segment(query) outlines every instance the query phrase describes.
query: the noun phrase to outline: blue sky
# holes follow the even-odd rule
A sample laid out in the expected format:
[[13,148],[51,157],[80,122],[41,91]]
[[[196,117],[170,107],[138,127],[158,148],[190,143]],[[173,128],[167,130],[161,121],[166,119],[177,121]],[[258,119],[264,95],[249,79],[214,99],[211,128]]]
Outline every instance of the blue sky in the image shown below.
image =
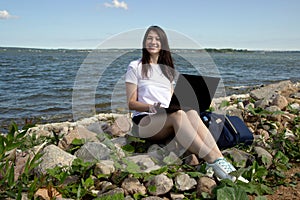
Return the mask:
[[0,46],[48,48],[95,48],[104,40],[114,35],[135,29],[146,28],[151,25],[158,25],[165,29],[179,32],[198,42],[204,48],[229,48],[259,50],[300,50],[300,0],[294,0],[193,0],[153,0],[149,1],[137,0],[26,0],[0,0]]

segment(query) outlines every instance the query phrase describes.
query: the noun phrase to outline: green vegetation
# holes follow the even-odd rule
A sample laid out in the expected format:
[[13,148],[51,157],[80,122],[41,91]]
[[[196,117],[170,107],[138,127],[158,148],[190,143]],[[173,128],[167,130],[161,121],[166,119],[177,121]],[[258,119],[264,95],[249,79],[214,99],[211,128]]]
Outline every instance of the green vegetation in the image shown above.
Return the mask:
[[229,48],[219,49],[209,48],[204,49],[209,53],[235,53],[233,52],[246,53],[252,52],[254,51],[250,51],[246,49],[235,49]]
[[[27,130],[32,126],[26,125],[20,131],[15,123],[12,123],[9,132],[5,135],[0,135],[0,199],[10,198],[17,199],[21,199],[22,193],[26,193],[29,199],[34,199],[34,196],[38,190],[44,189],[48,191],[48,195],[53,198],[57,195],[67,198],[80,199],[96,199],[100,200],[109,199],[124,199],[123,194],[118,193],[108,197],[98,197],[91,191],[98,182],[104,180],[109,181],[119,187],[123,180],[130,175],[136,178],[143,183],[158,174],[164,173],[169,177],[174,178],[179,172],[186,172],[189,176],[197,179],[205,174],[205,165],[203,162],[200,166],[178,165],[169,165],[150,173],[134,173],[136,170],[134,163],[127,162],[128,171],[124,172],[119,170],[109,175],[99,174],[96,178],[93,174],[96,163],[84,162],[78,159],[75,160],[70,168],[64,167],[59,167],[49,170],[47,174],[38,176],[33,170],[39,165],[39,159],[43,155],[32,148],[45,142],[49,144],[56,144],[59,138],[51,138],[30,136],[26,135]],[[258,158],[254,152],[253,146],[239,147],[246,152],[256,156],[254,161],[237,170],[234,175],[242,175],[251,182],[247,184],[239,181],[235,183],[227,180],[220,181],[213,191],[212,195],[206,193],[198,194],[194,191],[184,193],[186,199],[233,199],[244,200],[248,199],[248,195],[254,195],[256,200],[261,200],[266,199],[264,195],[271,194],[279,185],[289,186],[293,186],[298,183],[300,177],[299,172],[287,183],[284,172],[291,168],[294,164],[300,162],[300,117],[295,117],[291,130],[294,136],[291,140],[286,136],[284,128],[279,133],[270,135],[270,139],[267,140],[267,150],[275,156],[271,161],[264,157]],[[21,150],[29,153],[28,159],[23,170],[21,175],[15,177],[15,152]],[[144,140],[131,138],[131,142],[122,148],[129,154],[144,151],[146,146]],[[259,108],[255,109],[250,108],[249,112],[253,115],[257,116],[260,121],[260,126],[267,123],[264,119],[266,115],[271,113]],[[73,154],[73,153],[84,144],[84,140],[73,140],[73,148],[68,151]],[[147,195],[135,194],[133,199],[141,199]],[[299,116],[299,112],[289,108],[291,112],[295,112]],[[155,191],[156,187],[151,187],[147,189]],[[236,167],[240,166],[240,163],[233,163]],[[172,192],[178,192],[174,186]],[[276,122],[268,122],[270,125]],[[122,163],[127,163],[124,159]]]

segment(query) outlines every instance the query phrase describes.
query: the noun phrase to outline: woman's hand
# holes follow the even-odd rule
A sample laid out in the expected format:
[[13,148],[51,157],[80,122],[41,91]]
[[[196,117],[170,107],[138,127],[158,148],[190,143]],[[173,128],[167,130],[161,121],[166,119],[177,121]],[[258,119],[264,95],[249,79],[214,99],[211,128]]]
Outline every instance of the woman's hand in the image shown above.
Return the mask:
[[160,107],[161,103],[159,101],[158,103],[154,103],[154,104],[149,106],[149,113],[157,113],[157,111]]

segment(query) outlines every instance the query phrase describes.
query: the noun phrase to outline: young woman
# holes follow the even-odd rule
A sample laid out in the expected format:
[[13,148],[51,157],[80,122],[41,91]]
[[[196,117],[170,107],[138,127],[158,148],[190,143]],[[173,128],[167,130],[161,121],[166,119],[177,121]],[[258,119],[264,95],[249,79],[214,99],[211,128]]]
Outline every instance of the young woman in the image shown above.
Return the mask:
[[228,173],[236,170],[223,156],[210,132],[204,124],[198,114],[195,110],[179,110],[169,113],[156,112],[160,109],[168,107],[173,91],[173,85],[175,74],[174,66],[170,51],[167,37],[163,29],[157,26],[150,26],[147,30],[144,36],[143,41],[142,57],[141,59],[130,62],[125,78],[127,98],[129,109],[135,111],[132,120],[138,127],[139,137],[154,141],[161,141],[173,135],[178,142],[186,149],[204,159],[207,163],[207,167],[213,168],[215,175],[220,179],[230,179],[234,181],[237,179]]

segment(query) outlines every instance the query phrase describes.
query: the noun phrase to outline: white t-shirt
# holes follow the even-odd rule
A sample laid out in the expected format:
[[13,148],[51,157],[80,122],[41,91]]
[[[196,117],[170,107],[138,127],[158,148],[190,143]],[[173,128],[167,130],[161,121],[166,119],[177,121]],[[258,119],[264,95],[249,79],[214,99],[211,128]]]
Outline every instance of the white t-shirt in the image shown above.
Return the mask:
[[[141,59],[130,62],[125,78],[125,82],[133,83],[137,85],[137,91],[138,101],[143,103],[152,104],[160,102],[162,107],[166,107],[165,108],[169,107],[169,104],[172,96],[171,91],[172,84],[168,78],[164,75],[160,68],[159,64],[151,64],[151,68],[148,73],[148,77],[142,78],[142,64]],[[142,114],[150,114],[147,112],[139,112],[135,111],[132,116],[136,116]]]

